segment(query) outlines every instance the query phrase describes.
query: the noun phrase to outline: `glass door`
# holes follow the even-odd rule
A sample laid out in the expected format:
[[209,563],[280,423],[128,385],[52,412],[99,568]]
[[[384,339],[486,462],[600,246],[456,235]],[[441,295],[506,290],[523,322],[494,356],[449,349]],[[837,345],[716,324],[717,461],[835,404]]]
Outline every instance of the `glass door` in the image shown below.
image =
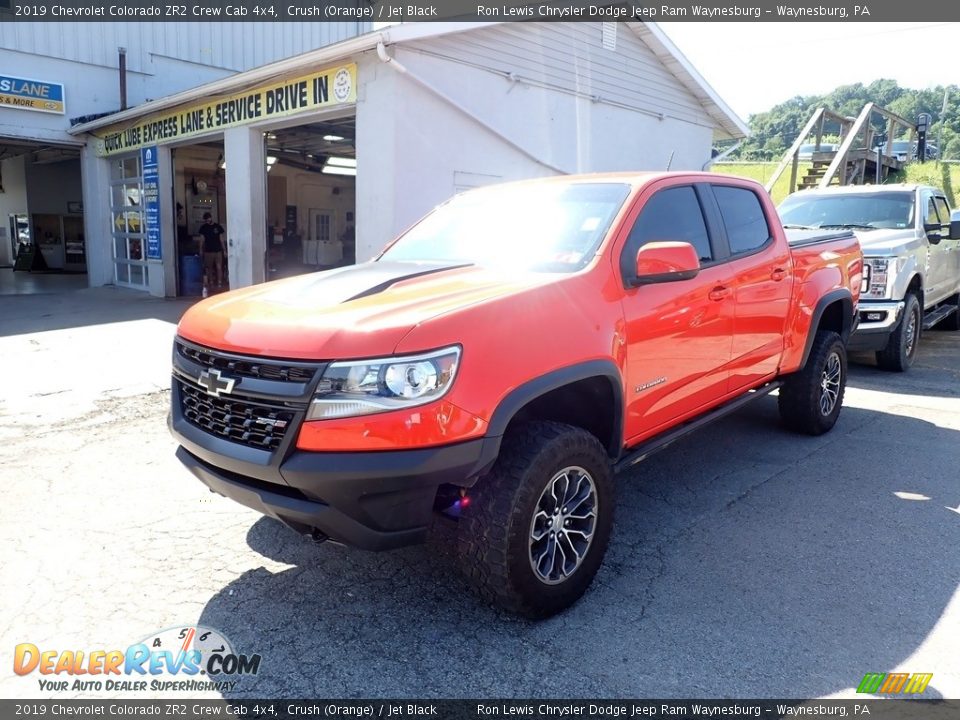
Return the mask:
[[149,289],[148,268],[145,255],[145,241],[142,199],[142,177],[139,154],[111,160],[111,228],[116,284],[142,290]]

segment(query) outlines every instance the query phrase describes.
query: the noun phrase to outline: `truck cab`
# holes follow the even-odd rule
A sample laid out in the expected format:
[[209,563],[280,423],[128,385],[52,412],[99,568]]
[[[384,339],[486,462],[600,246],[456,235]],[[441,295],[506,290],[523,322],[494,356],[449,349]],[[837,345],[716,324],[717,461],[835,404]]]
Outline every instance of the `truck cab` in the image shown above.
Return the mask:
[[906,371],[914,362],[922,331],[937,326],[949,330],[960,330],[960,225],[953,220],[946,193],[932,186],[899,184],[895,185],[837,187],[794,193],[777,208],[786,227],[851,229],[856,233],[864,253],[864,275],[859,312],[859,325],[850,343],[850,351],[874,351],[879,367],[894,371]]

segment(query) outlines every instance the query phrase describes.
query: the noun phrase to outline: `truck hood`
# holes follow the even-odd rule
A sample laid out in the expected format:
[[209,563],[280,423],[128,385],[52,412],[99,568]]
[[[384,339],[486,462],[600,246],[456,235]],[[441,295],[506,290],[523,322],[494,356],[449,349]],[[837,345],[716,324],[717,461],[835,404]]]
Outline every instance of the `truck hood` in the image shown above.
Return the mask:
[[400,262],[372,262],[263,284],[211,297],[191,307],[179,322],[178,333],[185,338],[202,345],[232,352],[279,358],[322,360],[371,357],[392,354],[400,341],[415,326],[433,317],[503,296],[522,293],[556,280],[551,274],[486,269],[471,265]]
[[903,229],[856,230],[855,233],[860,243],[865,256],[886,255],[892,256],[907,253],[921,246],[925,242],[913,228]]

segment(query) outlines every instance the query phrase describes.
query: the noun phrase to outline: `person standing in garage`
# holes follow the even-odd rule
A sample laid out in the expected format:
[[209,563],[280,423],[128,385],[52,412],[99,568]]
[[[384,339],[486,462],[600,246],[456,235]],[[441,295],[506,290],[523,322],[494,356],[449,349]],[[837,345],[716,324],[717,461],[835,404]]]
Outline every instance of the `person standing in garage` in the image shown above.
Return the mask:
[[198,231],[203,238],[203,253],[206,284],[211,284],[215,273],[218,288],[223,286],[223,266],[226,255],[226,245],[224,237],[224,228],[218,223],[214,222],[211,214],[207,211],[203,216],[203,222]]

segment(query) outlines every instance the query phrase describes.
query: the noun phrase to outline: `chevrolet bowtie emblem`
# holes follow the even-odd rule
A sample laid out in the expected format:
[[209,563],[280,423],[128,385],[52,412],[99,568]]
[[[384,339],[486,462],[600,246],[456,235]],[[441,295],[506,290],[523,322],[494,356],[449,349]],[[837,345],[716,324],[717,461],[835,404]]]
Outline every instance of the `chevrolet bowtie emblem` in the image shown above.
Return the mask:
[[197,380],[198,384],[205,389],[208,395],[218,397],[222,394],[227,394],[231,393],[236,382],[235,378],[222,377],[219,370],[214,369],[207,371],[203,371]]

